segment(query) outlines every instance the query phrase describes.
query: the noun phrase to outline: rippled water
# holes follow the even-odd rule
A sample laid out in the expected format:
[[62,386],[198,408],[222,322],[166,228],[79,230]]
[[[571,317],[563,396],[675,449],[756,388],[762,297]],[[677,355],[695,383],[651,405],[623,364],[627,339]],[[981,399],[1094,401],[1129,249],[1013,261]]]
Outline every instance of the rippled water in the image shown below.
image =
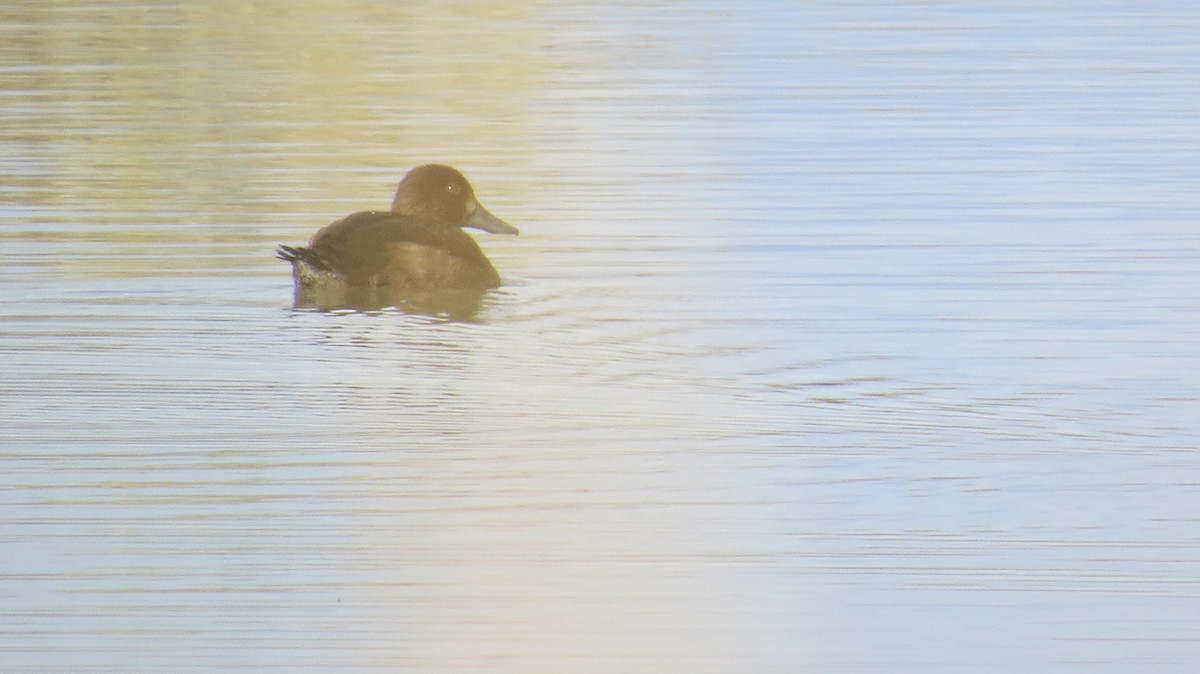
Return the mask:
[[[23,2],[0,9],[0,413],[0,661],[5,672],[947,672],[1186,671],[1200,659],[1200,521],[1193,504],[1200,477],[1200,191],[1199,11],[1189,3],[1005,3],[1000,10],[956,3],[754,3],[732,6],[485,3],[218,4]],[[293,310],[290,272],[271,252],[350,211],[385,207],[405,170],[431,160],[458,165],[491,211],[522,228],[521,238],[478,236],[506,282],[471,316]]]

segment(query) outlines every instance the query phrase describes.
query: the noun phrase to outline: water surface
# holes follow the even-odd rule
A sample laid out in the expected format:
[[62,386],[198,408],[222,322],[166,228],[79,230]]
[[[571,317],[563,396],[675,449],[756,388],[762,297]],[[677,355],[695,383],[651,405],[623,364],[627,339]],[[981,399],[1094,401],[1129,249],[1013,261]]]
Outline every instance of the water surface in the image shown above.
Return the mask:
[[[1192,505],[1199,480],[1200,252],[1197,10],[1187,3],[1009,3],[1001,10],[941,3],[751,3],[734,7],[461,3],[193,6],[22,2],[0,11],[0,353],[0,659],[5,671],[178,672],[1074,672],[1185,671],[1200,658],[1200,521]],[[294,310],[289,270],[271,254],[350,211],[385,207],[404,170],[432,160],[460,167],[490,211],[522,228],[520,238],[478,236],[505,280],[471,315]]]

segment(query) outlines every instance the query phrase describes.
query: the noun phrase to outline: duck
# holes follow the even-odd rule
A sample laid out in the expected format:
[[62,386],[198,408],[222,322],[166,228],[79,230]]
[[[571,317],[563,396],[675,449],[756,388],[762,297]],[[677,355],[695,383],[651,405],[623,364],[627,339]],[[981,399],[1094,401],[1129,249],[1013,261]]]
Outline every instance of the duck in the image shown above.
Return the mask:
[[278,245],[276,257],[291,263],[297,297],[306,292],[332,288],[365,289],[395,293],[452,290],[456,289],[482,291],[500,286],[501,278],[476,241],[462,229],[473,228],[494,234],[518,235],[519,229],[492,214],[480,204],[469,181],[455,168],[441,164],[425,164],[411,169],[398,184],[390,211],[359,211],[319,228],[306,246]]

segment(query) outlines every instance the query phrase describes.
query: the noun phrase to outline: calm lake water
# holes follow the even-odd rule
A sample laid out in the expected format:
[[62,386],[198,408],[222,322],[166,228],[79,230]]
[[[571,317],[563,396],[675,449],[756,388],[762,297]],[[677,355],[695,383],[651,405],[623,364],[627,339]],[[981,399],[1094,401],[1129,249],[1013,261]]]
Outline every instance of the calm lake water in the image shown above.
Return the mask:
[[[994,3],[867,2],[629,3],[9,3],[0,13],[0,662],[4,672],[768,673],[1185,672],[1200,661],[1200,72],[1200,6],[1190,2],[1067,2]],[[523,230],[519,238],[476,235],[506,281],[467,316],[293,309],[290,270],[272,254],[348,212],[386,207],[403,172],[432,160],[460,167],[490,210]]]

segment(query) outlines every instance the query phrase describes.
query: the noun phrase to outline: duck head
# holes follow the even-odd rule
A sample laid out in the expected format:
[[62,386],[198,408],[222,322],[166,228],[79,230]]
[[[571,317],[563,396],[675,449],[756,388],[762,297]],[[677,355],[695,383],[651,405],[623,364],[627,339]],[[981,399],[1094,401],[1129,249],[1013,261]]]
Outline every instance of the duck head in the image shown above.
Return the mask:
[[496,234],[518,235],[519,229],[493,215],[479,203],[469,182],[459,171],[449,166],[437,164],[426,164],[410,170],[399,184],[392,205],[393,212],[411,216],[449,227],[470,227]]

